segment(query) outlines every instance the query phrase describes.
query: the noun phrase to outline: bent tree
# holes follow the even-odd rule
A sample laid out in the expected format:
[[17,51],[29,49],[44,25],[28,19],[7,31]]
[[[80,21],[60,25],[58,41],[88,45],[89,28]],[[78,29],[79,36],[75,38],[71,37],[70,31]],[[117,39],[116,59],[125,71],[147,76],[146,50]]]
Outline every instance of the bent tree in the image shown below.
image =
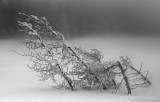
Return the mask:
[[101,52],[97,49],[93,49],[88,51],[80,47],[73,47],[69,45],[66,41],[64,37],[60,32],[53,30],[49,23],[45,17],[39,17],[32,15],[28,15],[24,13],[18,13],[23,16],[24,16],[25,20],[23,21],[18,21],[19,26],[21,26],[26,36],[22,43],[28,50],[23,54],[17,53],[23,56],[30,57],[32,64],[28,66],[30,69],[39,73],[40,80],[43,81],[50,79],[52,79],[54,83],[54,88],[68,88],[73,91],[80,88],[95,89],[114,90],[111,92],[117,93],[123,84],[125,86],[129,94],[131,94],[131,90],[140,87],[144,87],[151,84],[148,77],[148,71],[142,71],[142,64],[140,69],[136,69],[133,65],[129,57],[120,57],[120,61],[103,61],[103,56]]

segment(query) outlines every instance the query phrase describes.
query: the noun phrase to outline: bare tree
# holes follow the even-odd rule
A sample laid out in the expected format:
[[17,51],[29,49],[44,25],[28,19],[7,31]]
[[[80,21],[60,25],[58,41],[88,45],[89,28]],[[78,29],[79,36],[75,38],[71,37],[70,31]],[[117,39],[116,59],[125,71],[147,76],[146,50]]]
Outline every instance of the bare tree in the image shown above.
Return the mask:
[[[142,67],[141,65],[140,71],[133,67],[131,60],[127,57],[121,57],[119,61],[104,61],[102,60],[103,56],[101,52],[99,50],[95,49],[88,51],[85,50],[80,47],[73,47],[68,45],[62,34],[52,29],[45,17],[38,17],[33,15],[29,15],[22,13],[18,13],[21,15],[25,16],[25,22],[18,21],[19,24],[23,29],[27,36],[23,42],[21,43],[23,44],[28,48],[28,52],[21,55],[30,57],[33,64],[32,65],[28,65],[28,67],[34,71],[38,72],[41,75],[39,76],[42,81],[44,81],[48,79],[52,79],[55,84],[55,87],[62,88],[70,88],[73,92],[73,90],[77,90],[79,88],[102,89],[109,89],[116,93],[120,89],[123,84],[125,84],[129,95],[130,93],[131,95],[131,90],[136,88],[139,87],[146,86],[151,84],[147,75],[148,75],[148,70],[145,76],[145,73],[141,71]],[[62,80],[59,84],[57,81],[56,76],[61,76],[61,80]],[[48,36],[51,40],[44,39],[44,36]],[[118,77],[119,79],[116,78]]]

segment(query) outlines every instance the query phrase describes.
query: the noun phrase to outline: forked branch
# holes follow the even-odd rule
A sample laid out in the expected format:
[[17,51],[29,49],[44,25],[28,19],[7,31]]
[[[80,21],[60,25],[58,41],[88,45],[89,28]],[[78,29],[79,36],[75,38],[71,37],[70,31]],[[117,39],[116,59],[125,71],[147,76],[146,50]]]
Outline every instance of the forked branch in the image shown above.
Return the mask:
[[[18,21],[19,25],[23,28],[23,30],[28,37],[22,42],[24,46],[28,48],[28,54],[24,54],[23,56],[28,56],[30,57],[33,64],[30,68],[34,71],[38,72],[42,75],[39,77],[43,79],[41,80],[46,80],[50,78],[54,81],[56,80],[54,76],[58,75],[62,76],[65,81],[62,81],[61,85],[57,83],[57,85],[58,85],[62,88],[66,87],[63,83],[67,82],[69,87],[72,91],[79,87],[84,88],[94,88],[111,89],[116,90],[120,88],[120,83],[121,85],[124,80],[128,93],[129,94],[131,94],[131,89],[137,88],[137,87],[145,85],[152,85],[147,76],[148,75],[148,71],[145,77],[142,72],[141,69],[139,71],[132,66],[131,62],[127,56],[127,58],[121,57],[121,60],[116,62],[108,61],[107,62],[102,60],[103,57],[100,52],[96,49],[92,49],[91,51],[87,51],[79,47],[72,47],[67,44],[62,34],[56,31],[54,31],[50,25],[45,17],[38,17],[33,15],[29,15],[22,13],[18,13],[26,17],[26,21],[24,22]],[[52,40],[48,40],[44,39],[42,35],[51,36]],[[115,79],[121,75],[123,79],[119,81]],[[134,85],[133,82],[138,82]]]

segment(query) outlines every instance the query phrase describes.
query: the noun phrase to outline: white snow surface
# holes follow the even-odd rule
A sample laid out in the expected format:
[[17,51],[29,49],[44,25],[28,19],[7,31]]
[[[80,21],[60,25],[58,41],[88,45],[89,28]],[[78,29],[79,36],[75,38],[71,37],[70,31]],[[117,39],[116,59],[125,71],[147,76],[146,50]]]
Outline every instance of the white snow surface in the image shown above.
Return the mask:
[[113,94],[106,90],[85,90],[79,89],[78,91],[62,90],[51,88],[52,82],[48,81],[44,83],[38,80],[37,73],[29,69],[25,64],[30,63],[30,59],[19,55],[11,50],[22,52],[26,49],[19,44],[19,40],[7,39],[9,40],[0,40],[0,102],[160,102],[160,77],[159,79],[160,71],[160,42],[159,38],[153,37],[108,37],[102,36],[104,37],[89,37],[73,39],[67,42],[72,46],[80,46],[86,49],[94,49],[94,48],[98,49],[103,53],[104,57],[104,61],[114,60],[118,60],[120,56],[127,56],[131,58],[135,67],[140,68],[141,61],[143,64],[143,70],[149,70],[149,74],[152,78],[151,79],[152,85],[148,87],[144,88],[138,88],[132,91],[132,95],[127,95],[127,91],[125,89],[121,89],[117,94]]

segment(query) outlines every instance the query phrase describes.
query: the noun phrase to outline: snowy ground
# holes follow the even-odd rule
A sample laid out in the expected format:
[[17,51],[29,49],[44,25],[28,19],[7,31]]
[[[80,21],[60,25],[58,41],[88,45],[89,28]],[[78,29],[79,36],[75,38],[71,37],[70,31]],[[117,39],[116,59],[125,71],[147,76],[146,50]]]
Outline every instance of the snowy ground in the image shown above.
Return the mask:
[[23,52],[23,48],[19,45],[17,40],[0,40],[0,102],[78,102],[117,102],[156,102],[160,101],[159,96],[160,98],[160,88],[159,90],[160,82],[159,76],[160,70],[160,43],[159,38],[149,37],[142,38],[132,37],[134,38],[128,37],[91,37],[93,38],[85,37],[87,38],[82,38],[71,40],[69,41],[70,45],[75,46],[81,46],[86,49],[90,49],[95,48],[99,49],[105,56],[104,60],[118,60],[120,56],[129,56],[132,60],[134,65],[139,68],[142,61],[143,61],[143,68],[150,71],[149,75],[152,76],[151,83],[152,81],[152,85],[146,88],[141,88],[134,90],[131,96],[126,95],[127,92],[122,90],[115,95],[110,93],[106,91],[98,90],[79,90],[73,92],[69,90],[62,90],[54,89],[50,87],[50,83],[45,83],[38,81],[38,79],[35,72],[33,72],[26,67],[26,64],[30,62],[28,59],[18,55],[10,50],[14,50]]

